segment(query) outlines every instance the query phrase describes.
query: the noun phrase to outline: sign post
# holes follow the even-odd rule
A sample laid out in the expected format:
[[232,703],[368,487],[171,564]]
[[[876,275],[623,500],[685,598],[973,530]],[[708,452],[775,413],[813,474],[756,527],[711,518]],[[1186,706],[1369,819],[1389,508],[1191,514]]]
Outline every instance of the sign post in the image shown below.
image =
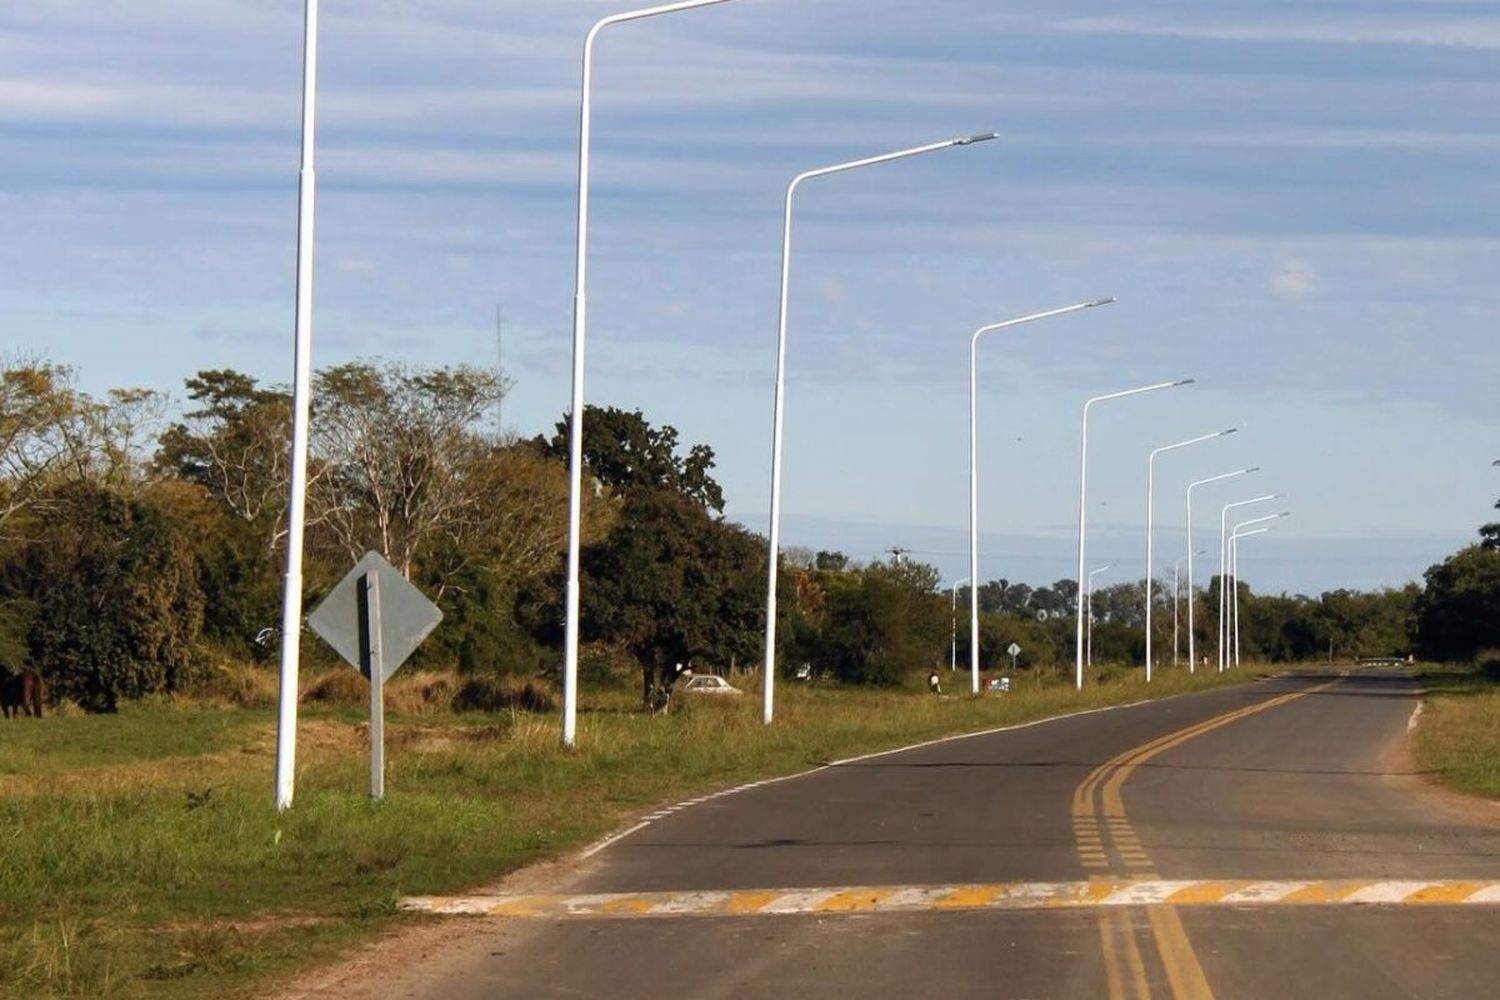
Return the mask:
[[1017,659],[1022,650],[1018,643],[1012,642],[1008,647],[1007,651],[1011,658],[1012,664],[1012,674],[1015,674],[1017,667]]
[[307,618],[309,627],[370,681],[370,720],[371,798],[379,801],[384,796],[384,684],[440,622],[443,613],[385,559],[374,551],[368,552]]
[[380,593],[378,573],[367,573],[361,578],[360,603],[362,660],[361,669],[370,680],[371,797],[377,800],[384,797],[384,742],[383,738],[384,718],[383,695],[384,674],[382,650]]

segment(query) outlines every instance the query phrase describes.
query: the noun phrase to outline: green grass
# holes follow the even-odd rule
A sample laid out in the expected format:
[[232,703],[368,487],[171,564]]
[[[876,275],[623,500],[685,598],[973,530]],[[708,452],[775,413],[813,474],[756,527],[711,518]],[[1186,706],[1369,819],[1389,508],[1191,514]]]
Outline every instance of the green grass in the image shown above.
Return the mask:
[[1414,751],[1419,770],[1433,775],[1444,785],[1460,792],[1500,800],[1500,683],[1494,676],[1475,669],[1447,667],[1428,667],[1419,672],[1427,691],[1422,718],[1416,732]]
[[[461,892],[606,834],[646,807],[753,778],[797,772],[842,756],[1143,698],[1147,690],[1133,673],[1077,692],[1063,683],[982,698],[782,685],[775,727],[760,725],[758,698],[679,700],[666,718],[638,714],[626,692],[593,694],[579,721],[578,750],[560,748],[556,715],[395,715],[389,720],[387,799],[369,802],[366,736],[351,709],[322,709],[302,714],[295,807],[282,815],[271,807],[275,718],[271,711],[135,705],[117,716],[58,718],[10,723],[0,735],[0,995],[28,997],[262,995],[270,985],[407,919],[393,909],[399,895]],[[1150,687],[1152,697],[1197,690],[1245,679],[1167,671]]]

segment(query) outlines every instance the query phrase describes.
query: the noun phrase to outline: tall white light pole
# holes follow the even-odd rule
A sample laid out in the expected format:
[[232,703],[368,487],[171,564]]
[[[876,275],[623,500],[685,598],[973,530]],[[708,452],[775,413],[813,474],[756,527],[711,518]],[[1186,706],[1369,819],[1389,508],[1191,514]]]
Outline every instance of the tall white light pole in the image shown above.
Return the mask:
[[305,0],[303,103],[296,268],[292,434],[289,464],[288,526],[286,568],[283,583],[275,799],[278,811],[291,807],[294,793],[297,712],[302,606],[302,573],[310,417],[314,234],[316,190],[315,159],[319,0]]
[[768,566],[767,603],[763,676],[763,722],[768,725],[773,721],[774,708],[776,612],[778,576],[783,437],[784,433],[784,387],[794,202],[797,189],[807,180],[952,148],[971,145],[999,138],[994,132],[961,137],[807,171],[796,176],[789,184],[785,200],[785,207],[774,400]]
[[953,583],[951,591],[952,596],[950,602],[951,624],[950,651],[950,672],[956,671],[956,600],[958,587],[966,582],[971,582],[971,578],[966,577],[958,580]]
[[[970,450],[969,461],[969,487],[970,579],[977,581],[979,573],[978,562],[977,377],[977,348],[980,338],[985,334],[1034,321],[1105,305],[1116,301],[1110,297],[1025,316],[981,327],[971,336],[969,395]],[[970,614],[971,653],[970,657],[972,694],[979,694],[979,606],[976,583],[971,589]]]
[[1181,600],[1180,596],[1182,567],[1184,562],[1196,555],[1206,554],[1206,550],[1199,550],[1195,553],[1190,549],[1189,553],[1178,559],[1174,565],[1173,588],[1174,611],[1173,618],[1173,663],[1174,667],[1178,665],[1180,658],[1180,644],[1179,615]]
[[569,541],[567,565],[566,620],[562,739],[565,746],[575,745],[578,692],[578,670],[581,523],[583,455],[584,375],[585,367],[588,222],[591,161],[593,57],[596,40],[605,28],[620,23],[724,3],[730,0],[687,0],[612,15],[597,22],[586,37],[583,55],[579,156],[570,434]]
[[1154,464],[1158,455],[1236,433],[1239,428],[1231,428],[1181,441],[1154,449],[1148,455],[1148,478],[1146,534],[1145,623],[1146,635],[1145,658],[1145,678],[1147,683],[1151,682],[1153,671],[1153,643],[1152,624],[1154,597],[1153,556],[1154,502]]
[[[1080,487],[1077,584],[1081,593],[1085,580],[1087,451],[1088,447],[1088,419],[1091,409],[1096,403],[1194,383],[1197,379],[1185,379],[1155,384],[1094,397],[1086,401],[1083,410],[1080,461]],[[1075,682],[1077,690],[1082,690],[1084,674],[1085,645],[1085,627],[1082,600],[1080,592],[1076,626],[1075,659]]]
[[[1233,624],[1233,666],[1237,668],[1240,664],[1240,618],[1238,596],[1238,545],[1239,539],[1267,533],[1270,528],[1261,528],[1243,531],[1238,526],[1232,533],[1230,539],[1230,574],[1234,585],[1233,608],[1232,616]],[[1273,519],[1277,517],[1288,516],[1290,512],[1285,512],[1262,520]]]
[[1194,623],[1194,604],[1193,559],[1195,554],[1192,549],[1193,534],[1192,498],[1194,489],[1224,480],[1259,471],[1259,467],[1250,467],[1196,481],[1190,484],[1186,492],[1187,496],[1186,528],[1188,541],[1187,571],[1188,611],[1188,654],[1190,673],[1195,673],[1196,661]]
[[1232,616],[1234,629],[1233,648],[1233,665],[1236,669],[1241,665],[1240,648],[1240,616],[1237,587],[1238,579],[1238,565],[1239,539],[1265,533],[1270,529],[1262,528],[1240,533],[1232,533],[1230,542],[1231,554],[1231,575],[1235,581],[1234,608]]
[[1094,591],[1094,577],[1098,574],[1113,568],[1115,564],[1108,564],[1089,572],[1087,579],[1087,592],[1086,596],[1087,616],[1086,661],[1087,666],[1092,667],[1092,626],[1094,618],[1092,606],[1092,595]]
[[1228,534],[1228,526],[1227,517],[1230,510],[1245,506],[1284,498],[1286,494],[1269,494],[1224,505],[1221,511],[1221,529],[1219,553],[1220,562],[1219,573],[1218,640],[1218,669],[1221,673],[1226,667],[1227,644],[1229,635],[1227,626],[1228,600],[1225,589],[1227,584]]

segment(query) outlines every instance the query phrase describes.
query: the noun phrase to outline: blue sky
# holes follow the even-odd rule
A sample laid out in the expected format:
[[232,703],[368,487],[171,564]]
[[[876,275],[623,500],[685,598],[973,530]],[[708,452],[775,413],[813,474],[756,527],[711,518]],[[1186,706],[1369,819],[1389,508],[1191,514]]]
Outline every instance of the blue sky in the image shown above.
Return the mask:
[[[800,198],[792,306],[786,481],[787,541],[875,554],[889,544],[915,548],[953,577],[965,572],[967,335],[981,323],[1108,294],[1118,305],[995,336],[981,347],[984,575],[1044,582],[1072,573],[1079,409],[1086,396],[1164,379],[1196,376],[1200,384],[1098,409],[1091,468],[1091,561],[1141,575],[1145,455],[1155,446],[1235,424],[1242,434],[1162,458],[1158,516],[1162,558],[1182,552],[1181,489],[1189,480],[1256,463],[1259,482],[1203,492],[1203,509],[1261,491],[1290,493],[1295,516],[1244,554],[1247,581],[1293,591],[1402,583],[1472,536],[1496,496],[1500,212],[1500,4],[1472,2],[891,2],[887,0],[739,0],[719,7],[615,28],[600,45],[588,398],[634,408],[716,448],[732,515],[765,530],[781,192],[800,170],[958,134],[995,129],[1002,141],[815,182]],[[7,345],[78,366],[89,389],[136,384],[174,391],[197,368],[235,366],[273,382],[289,380],[301,26],[299,0],[52,0],[0,9],[0,319]],[[495,305],[506,311],[507,424],[524,435],[547,429],[567,407],[579,46],[588,26],[617,2],[480,3],[475,0],[324,0],[316,362],[363,356],[493,364]]]

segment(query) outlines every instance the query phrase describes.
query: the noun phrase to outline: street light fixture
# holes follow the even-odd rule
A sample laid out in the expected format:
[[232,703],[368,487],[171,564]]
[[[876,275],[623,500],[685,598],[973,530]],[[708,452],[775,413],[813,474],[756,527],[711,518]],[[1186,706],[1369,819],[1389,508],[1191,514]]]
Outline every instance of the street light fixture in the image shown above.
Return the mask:
[[[1218,623],[1218,671],[1222,673],[1227,664],[1227,645],[1229,638],[1226,617],[1229,607],[1225,589],[1227,582],[1228,532],[1227,516],[1229,511],[1240,507],[1285,498],[1286,494],[1269,494],[1224,505],[1221,511],[1220,559]],[[1255,521],[1246,523],[1259,523],[1260,518]]]
[[[978,558],[977,390],[977,348],[980,338],[985,334],[1034,321],[1114,303],[1115,299],[1110,297],[1025,316],[981,327],[971,335],[969,396],[970,453],[969,458],[969,488],[970,580],[977,580],[979,575]],[[978,695],[980,686],[979,649],[979,606],[976,586],[971,587],[970,614],[970,630],[971,646],[970,657],[972,693]]]
[[1148,477],[1146,537],[1145,618],[1146,639],[1145,652],[1145,680],[1150,683],[1153,671],[1153,645],[1152,618],[1154,598],[1153,554],[1154,500],[1154,463],[1159,454],[1237,433],[1238,427],[1220,431],[1203,435],[1157,448],[1150,452],[1148,459]]
[[796,190],[807,180],[957,147],[969,146],[999,138],[994,132],[965,136],[807,171],[796,176],[789,184],[785,199],[785,206],[774,401],[768,564],[767,602],[763,680],[763,722],[768,725],[773,721],[774,709],[776,610],[778,577],[783,436],[784,428],[784,390],[793,213]]
[[[1094,397],[1086,401],[1083,409],[1082,424],[1082,440],[1080,456],[1080,490],[1077,583],[1079,587],[1083,586],[1085,574],[1087,456],[1088,444],[1088,419],[1091,408],[1097,403],[1195,383],[1196,379],[1188,379],[1164,382]],[[1076,621],[1075,660],[1076,688],[1081,691],[1083,686],[1085,652],[1084,619],[1082,604],[1080,600]]]
[[1193,531],[1192,500],[1193,490],[1199,487],[1247,474],[1259,471],[1259,467],[1250,467],[1196,481],[1190,484],[1186,492],[1186,524],[1188,551],[1187,559],[1188,621],[1188,656],[1190,673],[1195,673],[1196,663],[1194,619],[1193,549]]
[[1174,566],[1173,611],[1173,666],[1179,665],[1180,655],[1179,620],[1181,577],[1183,563],[1196,555],[1206,554],[1206,550],[1199,550],[1195,553],[1190,549],[1189,553],[1177,559]]
[[685,0],[607,16],[596,23],[586,36],[583,53],[580,122],[572,376],[570,426],[569,540],[567,561],[566,622],[562,734],[563,745],[575,745],[578,690],[578,667],[584,392],[584,381],[587,317],[587,260],[591,155],[593,59],[595,43],[603,30],[616,24],[725,3],[731,0]]
[[1087,593],[1086,597],[1087,617],[1086,662],[1088,667],[1092,668],[1092,626],[1094,618],[1092,604],[1092,595],[1094,591],[1094,577],[1098,574],[1113,568],[1115,564],[1108,564],[1089,572],[1087,579]]
[[[1238,542],[1241,538],[1264,534],[1270,531],[1269,527],[1258,528],[1247,531],[1240,530],[1243,525],[1236,527],[1230,538],[1230,572],[1234,587],[1232,619],[1233,623],[1233,666],[1238,668],[1241,662],[1240,653],[1240,617],[1238,597]],[[1257,519],[1257,521],[1271,520],[1281,517],[1289,516],[1290,512],[1284,512],[1267,518]]]

